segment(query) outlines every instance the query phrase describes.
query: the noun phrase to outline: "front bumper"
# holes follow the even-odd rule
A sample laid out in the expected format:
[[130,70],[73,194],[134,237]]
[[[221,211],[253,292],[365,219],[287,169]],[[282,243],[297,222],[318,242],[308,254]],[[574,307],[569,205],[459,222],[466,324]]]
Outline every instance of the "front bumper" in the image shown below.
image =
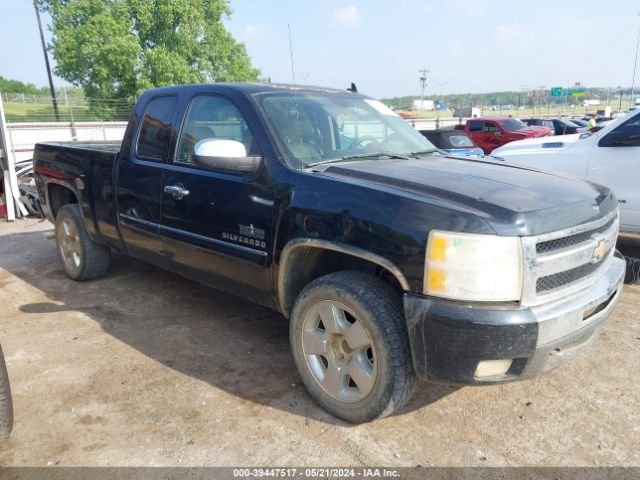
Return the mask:
[[[608,268],[593,285],[567,297],[542,305],[530,308],[449,301],[412,294],[404,294],[404,308],[415,371],[422,380],[461,384],[490,384],[530,378],[561,364],[573,354],[596,338],[620,298],[625,272],[625,261],[616,255]],[[479,362],[503,359],[513,360],[507,372],[489,377],[475,377]]]

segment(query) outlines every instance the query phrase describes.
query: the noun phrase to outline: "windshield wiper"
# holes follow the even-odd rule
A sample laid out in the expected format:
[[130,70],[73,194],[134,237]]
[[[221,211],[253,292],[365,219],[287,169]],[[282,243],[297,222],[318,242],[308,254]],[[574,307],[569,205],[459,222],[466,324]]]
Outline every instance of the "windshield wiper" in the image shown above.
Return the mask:
[[393,159],[400,159],[407,160],[411,159],[408,156],[388,151],[380,151],[374,152],[350,155],[337,158],[324,160],[306,165],[306,168],[308,168],[323,164],[336,163],[357,159],[362,159],[379,157],[384,156]]
[[442,153],[442,150],[438,149],[429,149],[431,150],[418,151],[410,152],[406,155],[417,156],[424,155],[434,153]]

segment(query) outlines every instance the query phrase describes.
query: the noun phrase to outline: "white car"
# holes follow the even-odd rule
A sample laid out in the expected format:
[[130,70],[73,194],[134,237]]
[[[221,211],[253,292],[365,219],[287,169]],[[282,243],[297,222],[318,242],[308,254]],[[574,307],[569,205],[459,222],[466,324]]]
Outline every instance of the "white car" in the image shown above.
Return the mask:
[[640,110],[614,120],[598,132],[559,136],[534,138],[509,143],[494,150],[487,158],[547,170],[553,170],[585,178],[593,182],[608,186],[616,193],[620,208],[620,239],[640,239]]

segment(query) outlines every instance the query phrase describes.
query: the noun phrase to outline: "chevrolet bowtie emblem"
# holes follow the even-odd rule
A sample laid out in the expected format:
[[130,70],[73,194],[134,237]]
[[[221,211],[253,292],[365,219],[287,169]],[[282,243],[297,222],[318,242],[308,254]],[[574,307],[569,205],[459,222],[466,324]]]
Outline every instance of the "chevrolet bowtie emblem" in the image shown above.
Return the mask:
[[591,260],[591,263],[597,263],[605,256],[609,249],[610,244],[609,240],[603,239],[593,239],[597,241],[597,245],[594,249]]

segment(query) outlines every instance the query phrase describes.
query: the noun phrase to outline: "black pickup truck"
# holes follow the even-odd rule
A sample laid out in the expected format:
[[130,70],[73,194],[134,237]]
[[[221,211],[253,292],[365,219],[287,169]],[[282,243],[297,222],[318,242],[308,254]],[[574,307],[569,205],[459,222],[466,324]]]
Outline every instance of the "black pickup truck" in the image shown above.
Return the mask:
[[525,168],[446,156],[382,103],[350,91],[268,84],[218,84],[169,87],[145,92],[138,100],[121,145],[106,143],[37,143],[34,162],[37,189],[45,213],[55,225],[57,246],[64,270],[73,280],[87,280],[107,274],[112,248],[278,311],[289,319],[292,355],[308,392],[328,411],[351,422],[364,422],[392,413],[410,397],[417,379],[463,384],[490,384],[528,378],[551,368],[596,337],[621,295],[625,264],[615,250],[618,227],[617,199],[607,187]]

